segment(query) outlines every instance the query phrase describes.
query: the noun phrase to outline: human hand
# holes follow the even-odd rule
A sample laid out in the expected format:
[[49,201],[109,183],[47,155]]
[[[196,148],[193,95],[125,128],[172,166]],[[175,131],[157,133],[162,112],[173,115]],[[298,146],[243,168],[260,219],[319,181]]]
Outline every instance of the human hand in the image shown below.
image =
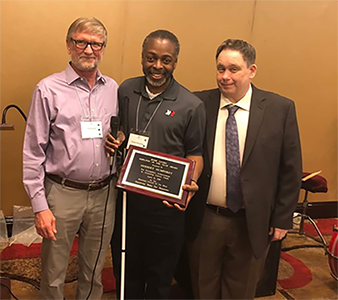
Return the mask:
[[117,137],[116,139],[110,134],[112,133],[108,133],[105,140],[105,145],[104,145],[106,152],[107,157],[110,157],[115,151],[122,143],[125,139],[125,136],[123,132],[122,131],[118,131],[117,133]]
[[53,214],[50,209],[49,209],[35,213],[35,225],[37,233],[44,238],[49,239],[56,241],[56,239],[55,235],[57,232],[56,228],[56,224],[55,222],[56,220]]
[[272,241],[277,241],[283,239],[286,235],[288,231],[289,230],[283,229],[270,227],[269,235],[272,236],[271,242]]
[[198,190],[199,188],[195,181],[191,181],[191,184],[189,185],[184,185],[183,184],[182,189],[189,192],[188,195],[186,205],[185,207],[181,207],[181,206],[175,203],[173,205],[166,201],[162,201],[162,203],[168,207],[174,208],[173,207],[181,211],[185,211],[187,208],[191,200],[191,199]]

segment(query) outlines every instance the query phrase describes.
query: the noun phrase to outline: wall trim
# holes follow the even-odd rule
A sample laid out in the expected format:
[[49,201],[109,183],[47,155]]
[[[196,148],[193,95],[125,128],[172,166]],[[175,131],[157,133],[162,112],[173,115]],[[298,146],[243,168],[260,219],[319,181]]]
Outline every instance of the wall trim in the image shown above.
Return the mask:
[[[310,217],[315,219],[328,218],[337,218],[338,216],[338,201],[322,201],[320,202],[309,202],[305,212],[305,214],[309,215]],[[296,210],[298,212],[302,213],[303,207],[303,203],[298,203]]]
[[[308,202],[308,206],[306,209],[305,214],[309,215],[310,217],[314,219],[333,218],[338,218],[338,201],[322,201],[320,202]],[[12,216],[6,216],[5,218],[7,227],[8,235],[10,238],[12,234],[13,218]],[[302,213],[303,207],[303,203],[299,201],[296,208],[296,212],[298,212]]]

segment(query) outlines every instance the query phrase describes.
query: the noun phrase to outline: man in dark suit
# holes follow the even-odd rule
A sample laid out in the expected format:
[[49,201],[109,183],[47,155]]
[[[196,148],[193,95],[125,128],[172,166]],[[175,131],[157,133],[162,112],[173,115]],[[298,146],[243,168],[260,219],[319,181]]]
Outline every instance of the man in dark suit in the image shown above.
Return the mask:
[[192,200],[186,212],[186,229],[190,267],[194,296],[199,299],[253,299],[264,265],[270,242],[282,239],[292,226],[292,215],[297,204],[301,183],[302,169],[300,141],[294,102],[277,94],[258,89],[250,83],[256,74],[255,49],[245,41],[228,39],[218,47],[216,55],[218,88],[196,93],[204,103],[207,111],[207,127],[204,154],[204,170],[198,182],[200,189]]

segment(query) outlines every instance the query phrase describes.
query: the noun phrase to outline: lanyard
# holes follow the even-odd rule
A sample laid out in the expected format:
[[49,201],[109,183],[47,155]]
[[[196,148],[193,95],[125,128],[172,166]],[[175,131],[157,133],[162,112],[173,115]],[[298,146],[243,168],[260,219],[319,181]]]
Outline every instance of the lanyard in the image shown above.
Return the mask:
[[[142,133],[146,132],[152,120],[156,113],[163,101],[163,97],[153,112],[150,118],[145,127],[142,131]],[[140,131],[139,130],[139,112],[140,106],[142,99],[142,95],[140,95],[137,108],[136,115],[136,132]]]
[[[90,108],[88,109],[88,113],[87,115],[83,104],[83,103],[79,94],[77,85],[75,83],[75,88],[78,98],[79,101],[82,109],[83,114],[87,120],[88,119],[90,118]],[[92,90],[89,94],[89,98],[92,93],[92,91],[95,91],[95,101],[94,112],[94,117],[93,115],[94,119],[97,115],[96,116],[97,110],[96,112],[97,106],[97,89],[94,90]]]

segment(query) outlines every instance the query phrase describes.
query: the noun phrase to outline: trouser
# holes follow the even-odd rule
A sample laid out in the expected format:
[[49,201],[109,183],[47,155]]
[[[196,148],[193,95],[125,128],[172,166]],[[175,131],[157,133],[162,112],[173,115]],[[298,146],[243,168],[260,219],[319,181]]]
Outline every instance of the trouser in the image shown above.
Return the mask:
[[[141,196],[129,193],[127,203],[127,223],[126,246],[125,299],[168,299],[170,296],[170,289],[172,280],[183,243],[184,237],[184,213],[174,208],[168,208],[159,200]],[[121,216],[120,205],[119,200],[116,219],[116,228],[112,239],[113,263],[115,275],[117,282],[117,298],[120,298],[120,283],[121,253],[121,224],[120,220]]]
[[263,256],[257,259],[254,257],[249,239],[246,220],[245,216],[239,217],[226,217],[218,214],[206,207],[204,218],[198,235],[196,239],[188,244],[188,249],[194,295],[196,299],[254,299],[257,284],[262,274],[268,249],[267,248]]
[[179,260],[175,271],[174,278],[176,281],[178,285],[184,299],[194,299],[193,290],[192,286],[191,279],[190,269],[188,256],[187,247],[186,243],[185,242],[182,248]]
[[[105,203],[108,190],[108,186],[98,190],[90,191],[75,189],[63,186],[54,182],[47,178],[45,182],[45,187],[48,204],[56,219],[56,242],[48,239],[43,239],[41,256],[42,264],[42,273],[40,287],[40,299],[64,299],[63,294],[64,282],[68,265],[70,251],[77,232],[79,237],[78,252],[78,262],[79,268],[78,283],[76,295],[76,299],[86,299],[90,291],[93,271],[99,251],[100,245]],[[102,287],[101,274],[112,233],[114,225],[116,191],[114,179],[111,183],[104,228],[103,237],[103,241],[97,266],[96,267],[91,295],[89,299],[101,299],[102,293]]]

